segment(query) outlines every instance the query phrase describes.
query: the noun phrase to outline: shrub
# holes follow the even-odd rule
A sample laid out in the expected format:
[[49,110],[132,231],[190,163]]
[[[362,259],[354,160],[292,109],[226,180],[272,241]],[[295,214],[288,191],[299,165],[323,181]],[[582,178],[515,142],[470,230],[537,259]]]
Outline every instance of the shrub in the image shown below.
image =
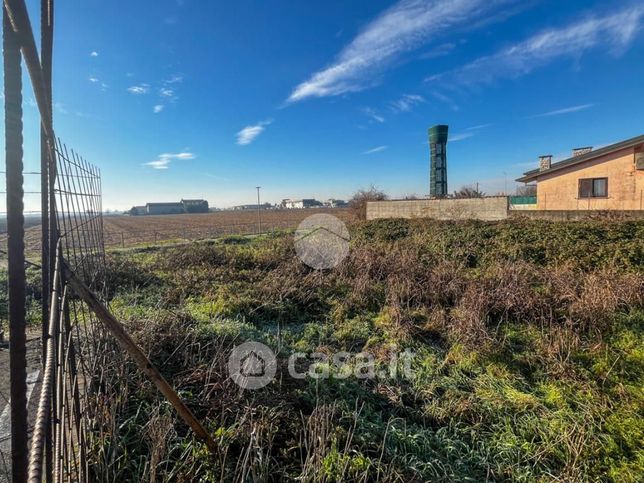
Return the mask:
[[368,189],[359,189],[352,197],[349,201],[349,207],[352,211],[356,219],[361,220],[366,219],[366,204],[370,201],[381,201],[386,200],[389,198],[387,194],[377,188],[372,184]]

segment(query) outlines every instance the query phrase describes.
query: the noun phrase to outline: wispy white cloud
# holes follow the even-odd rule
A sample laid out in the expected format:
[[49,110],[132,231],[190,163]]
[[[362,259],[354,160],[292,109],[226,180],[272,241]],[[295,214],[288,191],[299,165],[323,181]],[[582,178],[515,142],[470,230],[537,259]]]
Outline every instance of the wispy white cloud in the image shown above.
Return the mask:
[[459,110],[459,107],[453,99],[449,96],[441,92],[437,91],[432,91],[431,95],[438,100],[448,105],[449,105],[452,110],[457,111]]
[[89,54],[91,58],[92,57],[98,57],[98,55],[99,55],[97,51],[93,51]]
[[466,132],[462,133],[458,133],[450,136],[449,135],[448,142],[456,142],[464,140],[473,137],[475,134],[472,132]]
[[588,109],[594,106],[594,104],[583,104],[581,105],[571,106],[531,116],[529,118],[534,118],[555,116],[573,113]]
[[88,79],[90,82],[95,83],[99,82],[99,79],[97,77],[93,76],[89,76]]
[[167,157],[184,160],[190,160],[195,158],[196,157],[193,153],[189,152],[179,152],[181,153],[173,154],[164,154],[160,155],[163,157]]
[[266,127],[272,123],[272,120],[267,120],[256,124],[247,126],[240,130],[237,134],[237,139],[236,143],[239,145],[247,145],[251,143],[264,131]]
[[143,164],[146,166],[148,166],[154,169],[161,170],[169,169],[168,168],[168,166],[171,161],[170,159],[161,159],[152,161]]
[[151,87],[147,84],[141,84],[133,86],[132,86],[127,89],[130,93],[137,95],[147,94],[149,91],[149,87]]
[[54,107],[56,110],[57,111],[62,114],[68,114],[69,112],[66,107],[65,104],[59,102],[55,102],[57,103],[54,103]]
[[174,95],[174,91],[173,89],[165,88],[161,88],[159,91],[159,95],[162,97],[173,97]]
[[179,74],[174,74],[169,78],[163,81],[164,84],[172,84],[181,83],[184,79],[183,75]]
[[466,128],[466,130],[471,131],[483,129],[490,127],[494,124],[491,123],[486,123],[488,124],[482,124],[473,126]]
[[413,94],[404,94],[401,98],[397,100],[392,102],[390,106],[393,111],[400,112],[407,112],[411,110],[415,105],[426,102],[422,96]]
[[387,147],[389,146],[383,145],[376,147],[363,152],[362,154],[365,155],[371,154],[383,151],[389,148]]
[[509,46],[493,55],[482,57],[460,68],[453,71],[428,77],[426,81],[455,81],[464,84],[474,84],[489,83],[500,78],[517,78],[558,59],[567,58],[577,58],[594,48],[603,48],[615,55],[622,53],[632,43],[641,27],[642,18],[644,14],[644,6],[636,6],[621,10],[611,15],[588,17],[564,27],[546,30],[522,42]]
[[517,0],[401,0],[382,13],[345,47],[330,66],[313,74],[309,79],[295,87],[287,102],[295,102],[312,97],[334,96],[361,90],[374,84],[373,75],[382,71],[402,55],[430,41],[438,35],[459,28],[466,28],[477,25],[499,13],[499,7],[513,3]]
[[156,113],[160,113],[164,108],[164,106],[160,104],[153,106],[153,112]]
[[196,157],[193,153],[189,152],[182,152],[178,153],[164,153],[159,155],[158,159],[142,164],[154,169],[161,170],[168,169],[170,163],[174,160],[190,160]]
[[368,107],[366,107],[361,110],[371,119],[379,123],[383,123],[385,122],[385,118],[375,109]]
[[431,59],[444,56],[449,54],[456,48],[456,44],[449,42],[450,43],[445,43],[433,48],[430,50],[421,54],[419,57],[421,59]]

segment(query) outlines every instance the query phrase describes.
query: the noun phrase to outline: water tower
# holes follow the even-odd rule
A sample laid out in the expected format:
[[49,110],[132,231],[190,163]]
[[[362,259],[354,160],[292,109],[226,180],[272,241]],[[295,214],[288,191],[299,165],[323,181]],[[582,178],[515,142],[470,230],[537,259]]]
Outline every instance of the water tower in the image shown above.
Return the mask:
[[447,178],[447,156],[446,149],[448,137],[448,125],[436,125],[428,129],[429,144],[430,146],[430,197],[435,198],[439,198],[446,197],[448,193]]

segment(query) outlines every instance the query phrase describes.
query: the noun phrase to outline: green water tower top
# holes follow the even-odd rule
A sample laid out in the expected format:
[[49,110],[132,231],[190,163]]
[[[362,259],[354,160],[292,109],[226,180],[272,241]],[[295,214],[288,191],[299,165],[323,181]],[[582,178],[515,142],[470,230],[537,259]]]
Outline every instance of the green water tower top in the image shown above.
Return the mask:
[[436,125],[428,129],[428,134],[430,150],[430,197],[435,198],[442,198],[448,196],[447,173],[447,155],[448,125]]
[[448,125],[436,125],[428,129],[429,139],[429,143],[441,143],[446,144],[448,137]]

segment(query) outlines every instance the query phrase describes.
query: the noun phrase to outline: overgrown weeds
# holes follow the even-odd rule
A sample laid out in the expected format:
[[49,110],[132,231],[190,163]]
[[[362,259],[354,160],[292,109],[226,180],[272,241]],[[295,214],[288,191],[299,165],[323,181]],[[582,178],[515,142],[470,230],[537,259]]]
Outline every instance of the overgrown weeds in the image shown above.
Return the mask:
[[[112,460],[111,473],[120,479],[241,481],[641,481],[644,471],[641,443],[644,437],[644,222],[594,221],[559,224],[539,221],[477,222],[436,222],[424,220],[387,220],[353,224],[350,256],[335,270],[313,271],[297,260],[289,234],[133,252],[123,251],[110,255],[112,307],[141,345],[213,433],[221,449],[213,458],[178,420],[148,382],[129,365],[122,368],[125,400],[120,413],[115,437],[125,443],[126,455]],[[411,349],[413,377],[364,379],[338,377],[293,379],[287,374],[285,358],[292,353],[371,352],[379,369],[387,366],[391,353]],[[276,380],[259,391],[242,391],[228,378],[226,362],[232,347],[247,340],[261,341],[274,349],[280,359]]]

